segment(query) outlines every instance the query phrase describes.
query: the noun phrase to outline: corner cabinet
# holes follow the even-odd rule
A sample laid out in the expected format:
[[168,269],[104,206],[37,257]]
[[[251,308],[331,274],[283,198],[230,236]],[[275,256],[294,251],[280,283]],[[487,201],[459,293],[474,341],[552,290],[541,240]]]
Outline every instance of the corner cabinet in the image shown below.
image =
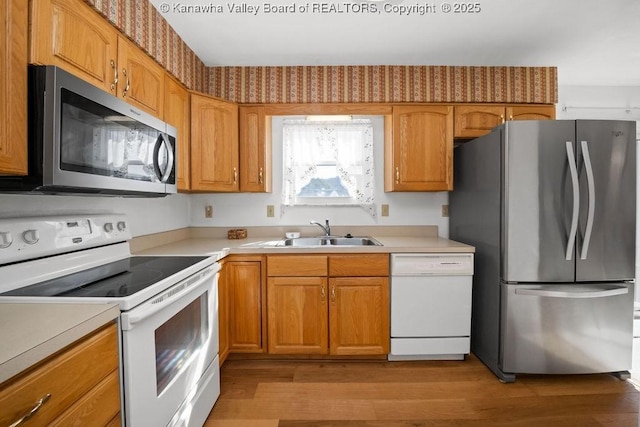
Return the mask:
[[386,355],[389,351],[389,307],[388,254],[328,255],[309,255],[296,255],[268,256],[267,266],[268,282],[267,286],[268,304],[268,349],[270,354],[296,354],[341,356]]
[[0,7],[0,22],[3,26],[0,38],[0,68],[2,72],[0,80],[0,174],[27,175],[27,78],[28,2],[21,0],[5,0]]
[[385,138],[385,191],[448,191],[453,189],[453,122],[454,118],[452,106],[437,106],[416,105],[412,106],[393,106],[391,125],[392,130],[391,135]]
[[240,167],[240,192],[271,192],[271,126],[265,115],[265,108],[261,106],[239,106],[239,145]]
[[515,105],[511,106],[497,105],[482,105],[465,105],[455,106],[455,115],[454,138],[475,138],[489,133],[494,127],[498,126],[508,120],[551,120],[555,119],[555,106],[551,105]]
[[197,93],[191,93],[191,187],[192,191],[227,192],[239,192],[239,149],[238,126],[238,105],[233,103]]

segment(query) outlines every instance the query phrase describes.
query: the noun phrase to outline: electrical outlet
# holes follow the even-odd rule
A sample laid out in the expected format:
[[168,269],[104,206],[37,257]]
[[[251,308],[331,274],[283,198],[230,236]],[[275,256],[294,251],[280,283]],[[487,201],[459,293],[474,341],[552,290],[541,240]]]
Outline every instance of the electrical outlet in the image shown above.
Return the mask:
[[449,205],[442,205],[442,217],[449,217]]
[[382,204],[381,207],[381,216],[386,217],[390,216],[389,215],[389,205],[387,204]]
[[211,205],[206,205],[205,208],[205,218],[212,218],[213,214],[213,206]]
[[267,205],[267,217],[274,217],[275,215],[275,210],[274,205]]

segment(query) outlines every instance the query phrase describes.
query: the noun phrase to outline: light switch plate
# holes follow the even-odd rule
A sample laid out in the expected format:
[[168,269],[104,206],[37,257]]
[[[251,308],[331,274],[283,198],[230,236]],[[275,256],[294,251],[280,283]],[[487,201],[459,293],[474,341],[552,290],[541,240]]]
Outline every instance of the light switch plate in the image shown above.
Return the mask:
[[449,205],[442,205],[442,217],[449,217]]
[[205,208],[205,218],[212,218],[213,212],[213,206],[211,205],[206,205]]
[[267,205],[267,217],[274,217],[275,215],[275,210],[274,205]]
[[387,204],[382,204],[381,207],[381,216],[386,217],[390,216],[389,215],[389,205]]

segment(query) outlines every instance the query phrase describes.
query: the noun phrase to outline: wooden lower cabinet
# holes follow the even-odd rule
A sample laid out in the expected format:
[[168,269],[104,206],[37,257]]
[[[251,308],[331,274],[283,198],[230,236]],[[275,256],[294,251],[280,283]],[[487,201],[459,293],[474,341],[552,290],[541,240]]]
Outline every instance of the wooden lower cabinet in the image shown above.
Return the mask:
[[219,299],[226,299],[227,306],[223,309],[228,317],[226,322],[228,329],[222,332],[221,335],[228,334],[228,349],[230,353],[262,353],[267,350],[263,338],[266,334],[265,311],[265,289],[262,256],[232,256],[225,262],[221,279],[223,292],[227,294]]
[[270,277],[268,281],[267,290],[269,300],[268,307],[268,349],[270,354],[327,354],[328,345],[327,288],[327,277]]
[[50,396],[25,425],[74,426],[103,425],[120,426],[120,392],[118,332],[117,324],[113,323],[71,345],[30,370],[0,386],[0,426],[11,425],[30,412],[39,401],[49,394]]
[[387,254],[364,254],[360,255],[287,255],[267,257],[268,337],[268,353],[273,354],[291,354],[347,356],[384,355],[389,353],[389,287]]
[[329,313],[329,319],[330,355],[380,355],[389,353],[390,340],[389,283],[388,277],[341,277],[329,279],[330,296]]

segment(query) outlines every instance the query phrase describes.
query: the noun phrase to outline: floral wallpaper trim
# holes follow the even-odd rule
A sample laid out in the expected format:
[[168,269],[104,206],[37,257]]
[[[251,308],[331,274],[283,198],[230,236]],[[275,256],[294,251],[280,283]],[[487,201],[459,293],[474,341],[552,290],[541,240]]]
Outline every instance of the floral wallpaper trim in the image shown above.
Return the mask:
[[179,80],[189,88],[198,91],[207,92],[209,88],[209,70],[173,29],[148,0],[83,0],[100,13],[124,34],[132,40]]
[[520,103],[553,104],[557,102],[557,67],[455,66],[389,66],[287,66],[215,67],[209,68],[210,79],[208,92],[212,95],[240,103],[343,103],[409,102]]

